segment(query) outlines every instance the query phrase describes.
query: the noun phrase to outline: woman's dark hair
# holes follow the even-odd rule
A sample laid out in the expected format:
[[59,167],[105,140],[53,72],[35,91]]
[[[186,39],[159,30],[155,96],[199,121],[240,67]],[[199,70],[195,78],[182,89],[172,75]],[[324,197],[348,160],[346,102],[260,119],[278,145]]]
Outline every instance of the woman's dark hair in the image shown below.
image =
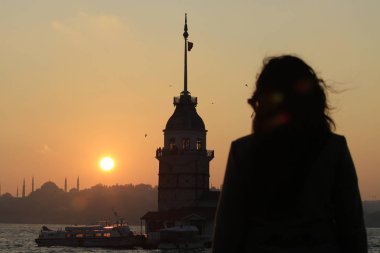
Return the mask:
[[318,77],[313,69],[298,57],[289,55],[266,58],[264,61],[263,68],[256,81],[256,89],[248,102],[253,107],[255,114],[253,121],[253,131],[256,133],[266,133],[278,129],[284,129],[293,130],[297,132],[312,133],[324,133],[331,132],[335,127],[334,122],[330,116],[325,91],[327,87],[324,81]]

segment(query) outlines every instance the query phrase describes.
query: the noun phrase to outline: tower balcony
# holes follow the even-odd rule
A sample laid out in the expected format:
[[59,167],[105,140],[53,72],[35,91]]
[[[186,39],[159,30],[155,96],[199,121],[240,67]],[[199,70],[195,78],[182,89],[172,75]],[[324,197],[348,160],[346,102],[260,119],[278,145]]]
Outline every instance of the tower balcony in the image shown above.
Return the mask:
[[197,104],[197,97],[194,97],[188,94],[181,93],[181,95],[173,98],[173,103],[176,107],[179,104],[188,104],[196,106]]
[[212,160],[214,157],[214,150],[198,149],[200,150],[192,149],[181,149],[176,147],[171,149],[165,148],[158,148],[156,151],[156,159],[160,160],[162,157],[167,156],[190,155],[201,155],[205,156],[210,160]]

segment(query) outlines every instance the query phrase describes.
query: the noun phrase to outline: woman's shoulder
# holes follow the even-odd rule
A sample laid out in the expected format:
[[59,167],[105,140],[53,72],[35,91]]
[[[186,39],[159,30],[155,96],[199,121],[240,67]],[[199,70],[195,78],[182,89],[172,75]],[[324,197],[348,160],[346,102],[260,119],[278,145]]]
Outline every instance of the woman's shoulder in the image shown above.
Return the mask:
[[259,140],[259,136],[253,133],[239,138],[231,142],[231,152],[236,156],[240,157],[244,157],[247,155],[251,154],[252,151],[256,150],[256,149],[259,145],[258,146]]
[[344,135],[342,135],[335,133],[332,132],[331,134],[331,138],[334,140],[339,141],[345,141],[345,139],[346,139]]
[[[252,134],[247,135],[234,140],[231,145],[233,149],[237,148],[240,149],[251,148],[259,143],[261,138],[256,134],[252,133]],[[329,135],[328,140],[334,144],[343,145],[347,145],[347,142],[345,137],[346,136],[331,132]]]
[[230,148],[230,155],[233,155],[235,158],[243,156],[251,149],[252,145],[255,141],[255,136],[254,134],[250,134],[239,138],[232,141]]
[[255,143],[257,138],[255,134],[251,134],[244,136],[237,139],[233,141],[232,142],[231,146],[233,147],[231,148],[242,148],[251,146],[254,142]]
[[347,146],[346,136],[335,133],[331,133],[329,138],[330,142],[331,142],[336,145],[343,146],[341,145],[346,146]]
[[251,134],[244,136],[243,136],[232,141],[232,143],[246,143],[252,141],[253,138],[254,140],[255,134],[251,133],[253,134]]

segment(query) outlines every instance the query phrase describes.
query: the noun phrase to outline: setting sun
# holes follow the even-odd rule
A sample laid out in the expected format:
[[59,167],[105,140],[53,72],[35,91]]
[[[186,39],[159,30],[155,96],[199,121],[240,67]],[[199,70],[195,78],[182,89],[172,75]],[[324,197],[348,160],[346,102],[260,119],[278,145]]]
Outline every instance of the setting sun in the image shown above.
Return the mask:
[[102,170],[105,171],[109,171],[113,169],[114,168],[114,164],[115,164],[113,159],[109,157],[106,157],[102,158],[99,164]]

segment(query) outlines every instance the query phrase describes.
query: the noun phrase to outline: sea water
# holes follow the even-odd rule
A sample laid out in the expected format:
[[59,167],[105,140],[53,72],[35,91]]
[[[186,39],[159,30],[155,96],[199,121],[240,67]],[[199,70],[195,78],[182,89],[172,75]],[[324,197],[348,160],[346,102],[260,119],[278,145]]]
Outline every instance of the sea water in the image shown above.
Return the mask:
[[[42,225],[30,224],[0,224],[0,252],[9,253],[75,253],[102,253],[115,252],[120,253],[124,252],[133,253],[154,253],[165,252],[170,253],[181,252],[179,251],[145,250],[118,250],[95,248],[84,248],[62,247],[37,247],[37,246],[34,240],[37,237]],[[369,252],[372,253],[380,253],[380,228],[368,228],[367,231],[368,236]],[[52,229],[64,228],[65,225],[49,225],[48,227]],[[211,249],[201,250],[192,251],[190,252],[205,253],[211,253]],[[130,226],[133,231],[137,232],[141,231],[139,226]]]
[[[160,253],[162,252],[175,253],[180,251],[147,250],[126,250],[113,249],[91,248],[69,247],[60,247],[56,246],[52,247],[38,247],[34,239],[37,238],[42,225],[38,224],[0,224],[0,253],[53,253],[107,253],[111,252],[124,253],[126,252],[131,253]],[[47,225],[49,228],[54,230],[59,229],[64,229],[65,225]],[[139,234],[141,230],[140,226],[130,226],[131,230]],[[196,250],[190,252],[205,253],[211,253],[211,249],[207,249],[203,250]]]

